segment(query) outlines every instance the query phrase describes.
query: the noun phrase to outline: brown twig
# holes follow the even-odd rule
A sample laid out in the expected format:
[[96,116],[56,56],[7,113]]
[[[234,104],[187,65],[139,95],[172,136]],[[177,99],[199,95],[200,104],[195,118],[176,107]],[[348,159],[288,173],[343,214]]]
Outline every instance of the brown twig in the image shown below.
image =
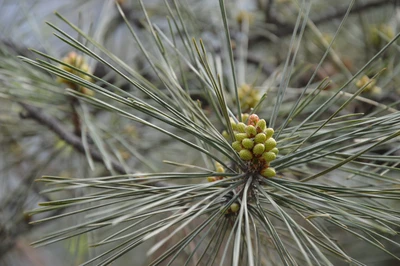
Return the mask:
[[[63,125],[56,119],[44,113],[38,108],[25,103],[20,102],[19,104],[23,107],[26,112],[23,116],[23,118],[30,118],[35,120],[41,124],[44,125],[57,135],[63,140],[72,146],[81,153],[85,154],[85,149],[81,139],[74,134],[65,129]],[[93,160],[99,162],[104,163],[102,156],[100,153],[92,148],[88,149]],[[124,167],[116,161],[111,160],[111,164],[113,169],[119,173],[126,174]]]
[[[356,5],[355,6],[351,11],[350,13],[358,13],[369,9],[378,7],[389,4],[396,4],[394,3],[398,0],[373,0],[375,1],[371,1],[364,3]],[[312,20],[315,24],[319,24],[327,22],[329,22],[334,19],[341,18],[346,14],[348,7],[343,7],[345,8],[340,8],[326,13],[318,18]]]
[[[315,25],[321,24],[327,22],[329,22],[335,19],[342,18],[346,14],[348,7],[342,7],[332,11],[328,11],[324,14],[317,18],[311,19]],[[370,9],[390,4],[395,4],[397,0],[373,0],[368,2],[358,4],[351,10],[350,14],[358,13]],[[283,37],[292,34],[294,30],[295,26],[287,24],[283,24],[277,21],[277,29],[272,31],[272,35],[273,34],[278,37]],[[249,41],[249,46],[261,42],[270,41],[266,36],[262,35],[253,35],[255,36],[250,36]],[[270,23],[274,23],[274,21],[267,21]]]
[[[28,118],[33,119],[50,129],[53,132],[60,138],[66,142],[73,147],[80,153],[85,154],[85,148],[80,138],[65,128],[58,120],[53,117],[48,115],[43,112],[38,108],[25,103],[19,102],[19,103],[24,109],[27,112],[21,116],[24,118]],[[102,155],[92,147],[89,146],[88,151],[94,161],[104,164],[104,161]],[[117,172],[121,174],[128,174],[122,164],[110,158],[111,167]],[[171,185],[162,181],[158,181],[151,184],[158,187],[167,187]]]

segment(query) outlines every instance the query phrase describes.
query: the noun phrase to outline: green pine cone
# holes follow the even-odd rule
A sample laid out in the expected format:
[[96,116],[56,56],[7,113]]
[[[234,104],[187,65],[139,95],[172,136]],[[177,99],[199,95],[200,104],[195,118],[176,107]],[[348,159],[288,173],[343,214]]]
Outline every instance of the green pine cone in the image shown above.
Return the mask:
[[269,167],[268,168],[264,168],[261,172],[261,175],[268,178],[272,178],[272,177],[276,176],[276,173],[274,169]]
[[242,140],[242,146],[245,148],[250,150],[251,149],[252,149],[254,145],[254,141],[252,139],[246,138]]
[[256,143],[264,143],[267,139],[266,135],[264,134],[266,133],[258,133],[255,137],[255,139],[254,139]]
[[256,144],[253,148],[253,154],[255,155],[259,155],[263,154],[264,150],[265,152],[265,148],[264,144],[260,143]]
[[265,150],[268,151],[269,151],[276,147],[277,144],[275,140],[276,139],[270,138],[266,140],[264,144],[265,146]]
[[240,158],[244,160],[244,161],[248,161],[252,159],[253,157],[253,156],[252,152],[246,149],[242,149],[239,153]]
[[247,138],[247,134],[245,133],[236,133],[235,136],[236,141],[240,141],[240,143],[243,139]]
[[248,137],[251,138],[255,137],[257,133],[256,128],[254,126],[250,125],[245,127],[247,128],[245,129]]
[[272,152],[264,152],[262,156],[263,158],[266,162],[270,162],[276,159],[276,154]]

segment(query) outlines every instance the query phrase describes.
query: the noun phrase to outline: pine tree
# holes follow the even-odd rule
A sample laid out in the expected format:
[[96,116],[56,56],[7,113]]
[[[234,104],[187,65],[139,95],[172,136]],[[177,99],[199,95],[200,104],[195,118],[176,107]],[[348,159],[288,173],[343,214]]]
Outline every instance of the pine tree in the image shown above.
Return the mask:
[[[132,4],[115,0],[114,14],[98,18],[95,24],[74,23],[61,13],[54,13],[59,21],[47,23],[67,52],[54,53],[47,49],[20,50],[14,45],[3,46],[1,53],[0,94],[7,112],[2,123],[4,150],[8,155],[2,164],[2,171],[22,180],[1,200],[1,210],[12,209],[12,215],[1,221],[0,234],[7,237],[0,254],[12,248],[18,235],[38,230],[32,245],[37,248],[69,240],[70,262],[85,265],[108,265],[112,263],[156,265],[343,265],[382,265],[384,260],[399,260],[398,226],[400,222],[399,197],[399,139],[400,133],[399,92],[396,88],[398,47],[395,27],[388,22],[367,24],[361,19],[364,29],[354,28],[357,13],[363,16],[368,8],[390,4],[381,1],[338,7],[335,13],[321,13],[330,4],[310,1],[283,3],[279,1],[257,1],[258,7],[264,11],[247,9],[221,0],[204,3],[185,1],[165,1],[161,7],[139,0]],[[123,32],[125,49],[136,54],[116,55],[109,42],[115,32]],[[376,260],[363,253],[367,248],[382,258]],[[328,23],[331,33],[322,32],[318,25]],[[278,61],[273,64],[267,58],[274,58]],[[106,2],[104,11],[112,5]],[[375,12],[389,13],[386,9]]]

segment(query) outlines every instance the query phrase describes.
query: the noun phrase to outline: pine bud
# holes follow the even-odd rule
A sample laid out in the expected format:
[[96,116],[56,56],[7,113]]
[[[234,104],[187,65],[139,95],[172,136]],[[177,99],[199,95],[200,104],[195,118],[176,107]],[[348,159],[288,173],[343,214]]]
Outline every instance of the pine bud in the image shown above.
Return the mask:
[[242,122],[241,122],[237,124],[236,129],[239,133],[245,133],[246,125]]
[[266,126],[266,121],[263,119],[262,119],[258,121],[256,125],[257,132],[263,132],[265,130]]
[[238,203],[233,203],[230,207],[230,208],[233,214],[234,213],[235,213],[239,211],[240,207]]
[[224,167],[218,162],[215,163],[216,171],[216,172],[220,173],[224,173],[225,171]]
[[274,147],[276,148],[274,148],[271,150],[270,151],[276,154],[277,156],[279,152],[278,148]]
[[264,143],[266,140],[267,139],[265,134],[263,133],[258,133],[255,137],[255,139],[254,139],[256,143]]
[[225,129],[222,133],[222,135],[225,139],[229,139],[229,135],[227,131]]
[[270,178],[274,177],[276,174],[275,170],[273,168],[267,167],[269,168],[265,168],[261,171],[261,175],[265,177]]
[[230,118],[230,124],[233,130],[236,131],[237,129],[237,125],[235,121],[234,122],[233,118]]
[[242,151],[242,146],[240,141],[236,141],[232,143],[232,146],[235,151],[240,152],[241,149]]
[[258,115],[254,114],[253,114],[251,115],[250,115],[248,119],[248,123],[246,124],[251,125],[255,126],[258,123],[260,119],[259,119]]
[[247,135],[246,133],[245,133],[237,133],[235,134],[235,138],[237,141],[241,141],[248,136]]
[[253,151],[254,155],[260,155],[265,151],[265,147],[264,144],[259,143],[257,144],[253,147]]
[[276,139],[270,138],[266,140],[264,144],[265,146],[265,150],[268,151],[269,151],[276,147],[277,144],[275,140]]
[[254,145],[254,141],[252,139],[246,138],[242,140],[242,146],[247,149],[252,149]]
[[263,159],[267,162],[270,162],[276,159],[276,154],[272,152],[264,152],[262,155]]
[[216,181],[216,177],[212,176],[208,176],[210,177],[207,177],[207,181],[209,182],[213,182]]
[[248,120],[249,116],[249,114],[248,113],[244,113],[243,115],[242,113],[241,119],[242,117],[242,122],[246,122]]
[[255,136],[254,141],[257,143],[263,143],[267,140],[267,136],[263,133],[259,133]]
[[274,133],[274,132],[273,128],[267,128],[266,130],[265,128],[265,133],[268,140]]
[[248,161],[252,159],[253,157],[253,156],[252,152],[248,151],[250,150],[242,149],[239,153],[240,158],[246,161]]
[[256,136],[257,132],[255,127],[251,125],[247,125],[245,131],[246,129],[247,136],[250,138],[254,138],[252,137]]

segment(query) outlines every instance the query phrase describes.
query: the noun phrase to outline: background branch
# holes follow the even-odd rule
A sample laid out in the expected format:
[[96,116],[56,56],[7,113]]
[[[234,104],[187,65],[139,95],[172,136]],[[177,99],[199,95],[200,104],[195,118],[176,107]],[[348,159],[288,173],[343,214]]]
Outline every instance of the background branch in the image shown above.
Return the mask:
[[[29,118],[34,120],[45,126],[55,133],[58,137],[66,142],[73,147],[77,151],[85,155],[85,149],[83,144],[80,138],[73,133],[68,130],[56,119],[44,113],[38,108],[25,103],[19,102],[19,103],[24,109],[27,113],[20,115],[24,118]],[[124,168],[123,165],[114,160],[110,158],[110,162],[113,169],[117,172],[121,174],[128,174]],[[90,145],[88,150],[93,160],[97,162],[104,164],[102,156],[99,152],[93,149]],[[159,187],[166,187],[171,185],[160,181],[155,182],[151,184]]]
[[[354,6],[350,13],[352,14],[361,12],[370,9],[379,7],[390,4],[396,5],[399,0],[374,0],[367,2],[358,4]],[[317,18],[311,19],[315,25],[321,24],[327,22],[329,22],[335,19],[342,18],[347,11],[348,7],[342,7],[332,11],[332,10],[328,11],[324,14]],[[292,34],[294,30],[294,25],[284,24],[276,19],[271,19],[271,13],[269,20],[266,16],[266,21],[267,21],[276,25],[276,29],[271,31],[272,34],[278,37],[283,37]],[[261,35],[255,35],[249,37],[249,46],[254,45],[260,42],[271,41],[267,36]],[[266,14],[268,13],[266,9]]]
[[[83,144],[80,138],[73,133],[68,131],[58,120],[44,113],[38,108],[25,103],[20,102],[19,104],[23,107],[26,113],[22,115],[22,118],[29,118],[35,120],[48,128],[53,132],[60,138],[76,149],[79,153],[85,154],[85,149]],[[90,147],[89,150],[90,154],[94,161],[104,163],[102,156],[99,152]],[[124,167],[119,163],[111,159],[112,168],[116,171],[121,174],[126,174]]]

